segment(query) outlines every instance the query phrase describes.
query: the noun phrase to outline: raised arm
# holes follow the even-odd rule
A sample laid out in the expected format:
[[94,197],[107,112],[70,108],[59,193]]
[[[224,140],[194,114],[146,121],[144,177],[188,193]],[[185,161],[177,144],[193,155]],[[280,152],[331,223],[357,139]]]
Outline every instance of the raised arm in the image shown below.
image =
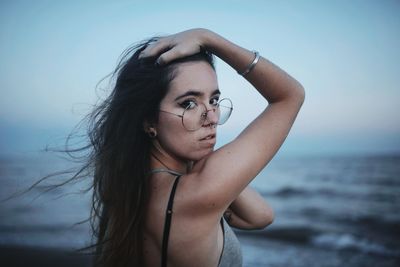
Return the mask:
[[[233,201],[248,184],[265,166],[273,157],[285,139],[304,100],[304,90],[298,82],[278,67],[264,58],[260,58],[253,70],[244,77],[259,91],[269,104],[263,112],[232,142],[223,147],[199,164],[198,169],[201,177],[212,180],[212,176],[215,191],[211,193],[219,204],[227,205]],[[254,53],[242,48],[215,34],[205,34],[205,47],[233,67],[236,71],[243,71],[254,60]]]
[[[270,103],[267,107],[235,140],[219,149],[206,158],[195,164],[190,175],[194,176],[194,194],[199,195],[198,199],[202,199],[202,204],[208,211],[213,208],[222,213],[236,199],[249,183],[266,165],[270,161],[284,141],[304,100],[304,91],[302,87],[295,79],[266,59],[262,57],[251,71],[245,77],[260,93]],[[244,71],[254,59],[255,53],[238,46],[215,33],[204,29],[194,29],[163,38],[143,52],[147,55],[160,55],[158,62],[163,65],[177,58],[197,53],[202,48],[211,52],[223,60],[239,72]]]

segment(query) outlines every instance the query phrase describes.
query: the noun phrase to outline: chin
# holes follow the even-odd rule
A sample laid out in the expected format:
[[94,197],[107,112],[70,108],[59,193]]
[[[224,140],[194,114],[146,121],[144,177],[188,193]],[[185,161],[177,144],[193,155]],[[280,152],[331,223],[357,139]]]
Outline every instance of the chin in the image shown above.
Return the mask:
[[197,161],[201,160],[207,157],[211,154],[212,154],[214,150],[213,146],[212,148],[204,149],[203,149],[194,155],[193,156],[191,159],[191,160],[196,162]]

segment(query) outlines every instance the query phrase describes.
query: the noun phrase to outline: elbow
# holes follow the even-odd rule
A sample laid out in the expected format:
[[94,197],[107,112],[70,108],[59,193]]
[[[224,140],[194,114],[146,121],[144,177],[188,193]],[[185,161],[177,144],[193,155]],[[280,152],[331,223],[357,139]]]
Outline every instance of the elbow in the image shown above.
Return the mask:
[[296,82],[296,87],[295,85],[293,91],[292,95],[292,99],[301,107],[304,102],[305,98],[305,90],[303,86],[298,82]]
[[267,208],[260,214],[259,215],[257,219],[253,224],[254,229],[256,230],[260,230],[265,228],[273,223],[274,219],[274,213],[272,209],[271,208]]
[[294,83],[289,86],[288,86],[286,91],[279,100],[274,101],[277,102],[284,102],[288,104],[296,109],[300,109],[305,99],[305,90],[304,88],[299,82],[295,81]]
[[264,228],[272,224],[274,220],[275,216],[273,211],[272,208],[269,208],[265,213],[263,221],[262,228]]
[[301,85],[300,84],[299,93],[299,98],[302,106],[303,102],[304,104],[305,96],[305,90],[303,86]]

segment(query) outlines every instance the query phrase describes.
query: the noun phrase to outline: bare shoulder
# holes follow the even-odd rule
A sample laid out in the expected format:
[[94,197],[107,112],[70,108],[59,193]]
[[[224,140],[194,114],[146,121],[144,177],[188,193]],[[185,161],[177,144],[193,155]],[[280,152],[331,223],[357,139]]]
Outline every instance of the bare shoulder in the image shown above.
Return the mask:
[[176,192],[175,200],[177,208],[191,218],[196,218],[207,224],[212,225],[218,224],[219,221],[223,214],[223,212],[216,209],[217,205],[217,201],[214,196],[214,191],[212,188],[213,184],[208,182],[212,177],[205,179],[201,172],[194,172],[181,176]]

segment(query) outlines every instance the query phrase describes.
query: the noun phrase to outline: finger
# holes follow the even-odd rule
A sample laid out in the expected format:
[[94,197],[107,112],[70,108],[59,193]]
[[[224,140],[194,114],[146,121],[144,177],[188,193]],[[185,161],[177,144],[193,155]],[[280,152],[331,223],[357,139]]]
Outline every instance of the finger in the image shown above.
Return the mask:
[[154,57],[169,49],[169,43],[160,39],[156,41],[149,44],[139,55],[139,60],[140,58],[149,57]]
[[180,58],[184,56],[182,52],[179,51],[181,50],[175,49],[171,49],[161,54],[156,61],[157,64],[159,65],[163,65],[167,64],[176,59]]

